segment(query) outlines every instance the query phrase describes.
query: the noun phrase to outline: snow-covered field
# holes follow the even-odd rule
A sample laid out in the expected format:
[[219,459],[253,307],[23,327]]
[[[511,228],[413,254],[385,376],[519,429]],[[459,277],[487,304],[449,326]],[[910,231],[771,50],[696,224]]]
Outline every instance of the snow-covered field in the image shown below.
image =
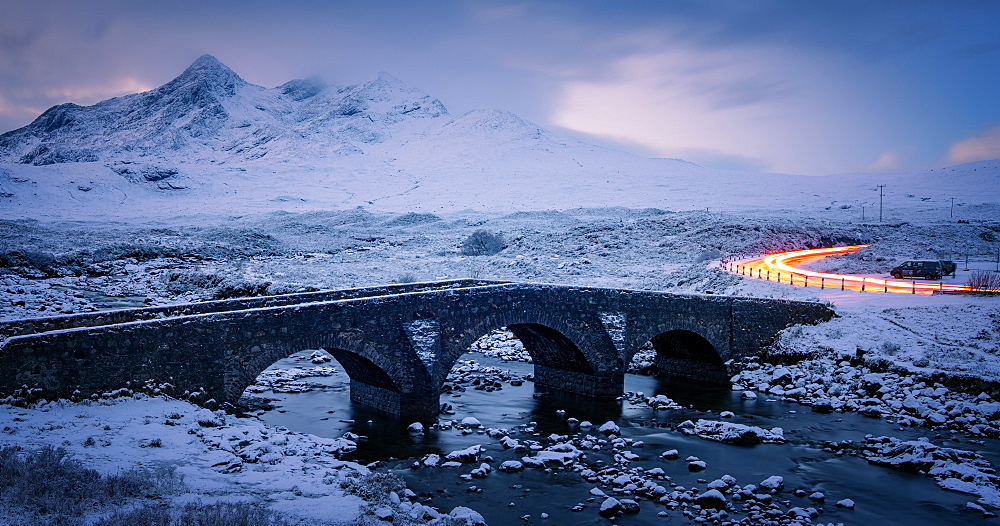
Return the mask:
[[[85,311],[112,306],[155,305],[238,295],[468,277],[518,280],[685,292],[813,299],[832,302],[840,316],[825,324],[787,329],[772,350],[781,363],[788,355],[807,360],[791,365],[750,364],[736,380],[736,387],[841,410],[866,411],[907,425],[960,431],[974,437],[997,437],[994,382],[1000,374],[1000,304],[996,297],[944,295],[919,296],[804,289],[722,273],[711,262],[724,254],[864,241],[874,246],[846,261],[831,261],[831,266],[878,274],[899,258],[939,255],[958,260],[965,252],[985,266],[991,243],[980,236],[996,223],[862,224],[776,218],[760,213],[675,212],[613,208],[499,214],[471,213],[432,215],[375,213],[358,210],[229,218],[197,226],[167,221],[162,226],[95,223],[3,222],[6,264],[0,279],[3,319]],[[2,443],[21,446],[60,445],[107,473],[134,465],[176,464],[188,487],[176,499],[255,499],[297,521],[329,521],[331,508],[347,523],[388,505],[397,516],[437,516],[403,499],[363,506],[356,496],[344,495],[338,480],[367,472],[367,468],[323,452],[345,447],[343,442],[333,442],[156,397],[141,396],[83,405],[61,402],[22,408],[4,404]],[[462,255],[461,243],[478,229],[504,236],[505,248],[496,255]],[[493,354],[524,359],[509,337],[480,345]],[[219,420],[218,428],[199,425],[204,418]],[[142,447],[152,438],[161,439],[158,448]],[[269,454],[276,462],[262,462],[258,456]],[[987,483],[980,496],[992,496]]]

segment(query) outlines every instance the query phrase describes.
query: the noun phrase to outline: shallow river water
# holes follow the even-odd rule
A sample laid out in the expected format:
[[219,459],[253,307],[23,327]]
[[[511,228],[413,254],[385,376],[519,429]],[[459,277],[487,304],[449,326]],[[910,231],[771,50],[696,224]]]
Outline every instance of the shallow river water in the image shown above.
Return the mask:
[[[644,442],[644,447],[631,450],[640,456],[629,467],[662,468],[675,484],[688,488],[731,474],[740,486],[756,484],[773,475],[783,476],[785,490],[774,497],[795,506],[823,509],[814,523],[930,525],[1000,524],[1000,519],[986,519],[963,508],[977,497],[940,489],[930,477],[889,470],[848,455],[840,456],[821,450],[821,441],[862,440],[866,434],[892,436],[907,440],[925,436],[937,444],[979,452],[997,466],[1000,461],[1000,445],[991,439],[979,446],[958,435],[937,435],[928,429],[904,428],[853,413],[813,414],[809,407],[760,396],[757,400],[745,400],[729,389],[626,374],[625,391],[640,391],[649,396],[662,393],[689,409],[658,411],[625,403],[597,404],[554,396],[535,397],[532,381],[493,392],[469,389],[456,395],[442,394],[441,401],[453,404],[455,415],[442,415],[443,420],[475,416],[485,427],[513,428],[535,421],[535,435],[511,435],[520,440],[580,432],[566,421],[570,417],[593,422],[592,435],[602,423],[612,419],[621,427],[621,436]],[[258,395],[276,400],[274,409],[257,413],[265,423],[326,437],[340,437],[347,431],[363,436],[351,458],[365,462],[381,460],[403,477],[421,501],[447,511],[456,506],[468,506],[480,512],[492,526],[511,524],[609,524],[596,513],[603,498],[587,501],[594,486],[572,471],[528,469],[518,473],[502,473],[494,468],[506,460],[518,460],[525,455],[502,448],[498,441],[478,432],[465,434],[456,429],[431,429],[421,436],[412,436],[403,429],[409,424],[353,406],[349,400],[348,379],[343,374],[305,379],[328,387],[290,395],[266,391]],[[765,428],[782,427],[788,443],[735,446],[710,441],[676,431],[677,424],[689,419],[717,420],[721,411],[733,411],[732,421]],[[459,475],[468,473],[480,463],[454,468],[410,468],[414,461],[429,453],[444,454],[481,443],[495,470],[484,479],[462,480]],[[641,500],[639,514],[617,517],[615,523],[635,525],[692,523],[677,510],[658,517],[657,513],[667,508],[650,500]],[[532,373],[532,364],[502,361],[470,353],[463,358],[507,369],[522,376]],[[596,469],[613,464],[610,450],[587,452],[585,463]],[[684,458],[692,455],[707,463],[707,470],[691,474]],[[792,494],[795,489],[826,494],[822,505]],[[680,460],[663,460],[659,455],[669,449],[679,450]],[[273,366],[287,369],[309,363],[289,359]],[[855,510],[834,506],[840,499],[853,499]],[[582,502],[586,509],[575,512],[570,509]]]

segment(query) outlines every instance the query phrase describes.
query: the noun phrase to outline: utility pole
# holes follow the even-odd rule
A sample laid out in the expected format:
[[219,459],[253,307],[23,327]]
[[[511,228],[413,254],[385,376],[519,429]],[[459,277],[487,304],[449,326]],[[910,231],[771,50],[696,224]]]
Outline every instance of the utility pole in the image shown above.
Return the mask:
[[881,223],[883,219],[883,190],[886,185],[882,184],[883,185],[877,185],[879,189],[880,193],[879,212],[879,222]]
[[865,220],[865,208],[866,204],[861,204],[862,212],[862,222],[866,221]]
[[952,197],[951,199],[950,197],[951,203],[950,218],[953,219],[954,215],[954,202],[955,198]]

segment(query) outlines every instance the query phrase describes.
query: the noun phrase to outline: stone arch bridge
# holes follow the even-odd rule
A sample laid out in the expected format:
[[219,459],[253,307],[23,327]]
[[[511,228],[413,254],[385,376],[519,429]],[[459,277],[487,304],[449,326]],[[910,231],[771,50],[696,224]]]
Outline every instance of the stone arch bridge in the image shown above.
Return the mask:
[[557,391],[596,398],[614,398],[622,393],[625,368],[642,344],[650,341],[657,351],[656,367],[660,373],[718,382],[728,381],[727,361],[755,355],[772,342],[779,331],[793,324],[821,322],[834,315],[826,305],[806,302],[473,280],[450,281],[216,301],[174,306],[133,309],[4,322],[0,323],[0,394],[27,386],[56,396],[89,395],[151,380],[171,383],[178,392],[204,390],[218,402],[236,402],[260,372],[278,360],[305,349],[325,349],[333,355],[351,378],[350,397],[358,403],[406,418],[429,419],[437,415],[441,386],[454,363],[477,339],[500,327],[508,327],[522,342],[534,360],[536,389]]

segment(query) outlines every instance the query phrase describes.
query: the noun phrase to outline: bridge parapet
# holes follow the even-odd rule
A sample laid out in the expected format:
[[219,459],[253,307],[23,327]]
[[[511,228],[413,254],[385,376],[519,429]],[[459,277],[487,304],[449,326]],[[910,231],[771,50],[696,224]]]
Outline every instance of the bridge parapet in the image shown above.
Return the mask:
[[338,290],[330,290],[217,300],[164,306],[109,310],[47,317],[12,320],[0,320],[0,340],[15,336],[84,327],[94,327],[126,323],[134,321],[160,319],[180,316],[284,306],[314,302],[334,301],[438,290],[482,286],[507,282],[484,280],[460,279],[429,282],[388,285]]

